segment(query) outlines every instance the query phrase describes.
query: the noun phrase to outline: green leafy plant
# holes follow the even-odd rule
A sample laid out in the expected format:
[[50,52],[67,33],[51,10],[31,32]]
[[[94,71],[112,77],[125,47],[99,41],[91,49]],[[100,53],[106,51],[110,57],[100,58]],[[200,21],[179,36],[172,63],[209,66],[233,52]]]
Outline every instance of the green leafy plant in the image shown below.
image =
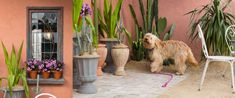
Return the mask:
[[80,14],[83,2],[83,0],[73,0],[73,28],[75,32],[78,31],[79,31],[78,28],[80,24],[78,21],[79,21]]
[[214,55],[228,54],[229,52],[225,40],[225,31],[227,27],[234,24],[235,20],[235,16],[232,14],[226,11],[225,11],[229,6],[232,0],[229,0],[224,3],[223,4],[222,0],[213,0],[213,2],[203,6],[203,7],[199,9],[195,9],[185,14],[189,14],[192,16],[190,17],[191,21],[190,26],[191,28],[189,34],[190,32],[190,39],[191,37],[193,41],[194,40],[198,37],[198,33],[196,31],[197,26],[199,23],[201,27],[203,32],[204,32],[205,39],[209,53],[213,55]]
[[[167,24],[167,19],[164,17],[160,17],[158,20],[158,24],[157,22],[158,26],[157,24],[158,28],[157,26],[158,30],[157,28],[156,30],[154,26],[153,28],[155,29],[151,29],[154,30],[151,32],[159,37],[162,35],[163,36],[162,39],[163,41],[167,40],[171,40],[169,39],[171,38],[175,28],[175,24],[173,24],[171,25],[169,30],[166,30]],[[154,31],[157,30],[159,31]]]
[[112,0],[104,0],[104,4],[103,15],[101,15],[101,12],[99,8],[98,10],[98,14],[99,24],[101,35],[103,35],[104,38],[106,34],[108,38],[117,38],[116,28],[120,18],[120,11],[122,4],[123,0],[118,0],[118,1],[113,11],[113,8],[112,10],[113,5],[112,4]]
[[10,92],[10,96],[12,96],[12,92],[13,88],[17,86],[18,84],[19,86],[19,82],[20,80],[22,81],[24,90],[27,98],[29,98],[29,90],[26,78],[26,71],[23,67],[22,69],[20,65],[22,50],[23,46],[23,42],[22,42],[20,47],[17,53],[16,54],[16,50],[14,46],[15,45],[12,45],[12,49],[10,55],[9,53],[2,41],[2,45],[5,59],[5,63],[7,66],[8,76],[6,78],[8,82],[8,87],[6,88],[8,88]]

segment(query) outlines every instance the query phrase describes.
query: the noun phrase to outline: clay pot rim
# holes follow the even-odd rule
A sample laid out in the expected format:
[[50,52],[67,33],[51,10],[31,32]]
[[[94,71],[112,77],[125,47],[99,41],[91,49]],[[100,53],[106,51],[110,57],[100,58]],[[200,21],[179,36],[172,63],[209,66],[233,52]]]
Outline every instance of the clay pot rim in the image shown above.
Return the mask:
[[112,48],[116,49],[117,48],[128,48],[128,46],[124,44],[116,44],[118,45],[114,45]]

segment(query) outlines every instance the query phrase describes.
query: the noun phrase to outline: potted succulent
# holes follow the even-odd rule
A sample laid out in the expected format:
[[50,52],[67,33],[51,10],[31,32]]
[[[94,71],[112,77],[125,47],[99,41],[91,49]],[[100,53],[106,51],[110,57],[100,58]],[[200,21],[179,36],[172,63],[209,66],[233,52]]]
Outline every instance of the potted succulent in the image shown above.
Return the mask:
[[[89,20],[91,19],[89,16],[91,11],[87,10],[83,11],[81,11],[80,16],[82,17],[81,21],[82,25],[81,26],[81,30],[80,30],[75,26],[74,31],[75,29],[77,40],[77,46],[79,50],[79,54],[75,56],[74,57],[74,58],[77,62],[78,78],[81,83],[82,84],[78,87],[78,91],[79,93],[88,94],[92,94],[97,92],[96,87],[92,84],[97,78],[96,72],[98,63],[99,56],[96,51],[96,44],[94,44],[97,38],[97,35],[92,31],[94,31],[94,27],[92,22]],[[85,4],[84,4],[82,9],[88,9],[85,7],[89,7]],[[74,24],[76,25],[77,23]]]
[[63,73],[61,72],[63,71],[64,63],[60,61],[56,60],[53,60],[53,73],[54,79],[60,79]]
[[120,19],[120,12],[123,0],[119,0],[114,8],[114,11],[112,7],[113,7],[112,2],[109,1],[111,0],[104,0],[104,4],[103,15],[101,15],[101,11],[99,8],[98,11],[99,27],[100,33],[103,37],[104,38],[100,38],[100,42],[106,44],[108,51],[106,61],[107,66],[104,69],[105,72],[109,72],[113,73],[115,69],[114,65],[113,64],[111,53],[112,46],[118,42],[117,37],[116,28],[118,23]]
[[[21,57],[23,45],[23,41],[21,44],[20,48],[19,48],[17,53],[13,44],[12,48],[11,53],[9,53],[2,41],[3,53],[4,51],[5,62],[7,66],[8,76],[4,78],[0,78],[0,84],[2,81],[2,79],[6,79],[7,80],[8,86],[5,88],[6,92],[5,98],[24,98],[24,91],[26,96],[28,98],[29,98],[29,89],[26,78],[26,70],[20,66],[21,64]],[[20,82],[20,80],[23,85],[24,86],[19,85]]]
[[26,64],[28,74],[29,72],[29,77],[32,79],[36,79],[37,78],[38,70],[39,72],[38,66],[42,64],[43,63],[39,60],[34,59],[30,59],[25,62]]
[[45,59],[45,61],[44,59],[42,63],[44,64],[39,65],[39,69],[42,75],[43,80],[44,79],[48,79],[50,76],[51,71],[53,67],[54,62],[53,61],[52,59]]

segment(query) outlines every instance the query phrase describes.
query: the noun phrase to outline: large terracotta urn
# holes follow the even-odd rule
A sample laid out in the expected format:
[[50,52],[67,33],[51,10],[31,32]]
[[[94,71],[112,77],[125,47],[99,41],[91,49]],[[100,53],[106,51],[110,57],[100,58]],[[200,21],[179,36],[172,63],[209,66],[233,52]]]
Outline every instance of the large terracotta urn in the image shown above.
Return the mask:
[[115,67],[116,67],[115,70],[116,68],[115,73],[115,75],[121,76],[126,75],[124,68],[128,60],[129,56],[129,50],[128,46],[127,46],[123,44],[119,44],[114,46],[113,45],[111,53]]
[[102,76],[103,74],[102,69],[104,66],[105,61],[107,56],[107,49],[105,44],[98,44],[97,52],[100,57],[98,62],[97,75],[98,76]]

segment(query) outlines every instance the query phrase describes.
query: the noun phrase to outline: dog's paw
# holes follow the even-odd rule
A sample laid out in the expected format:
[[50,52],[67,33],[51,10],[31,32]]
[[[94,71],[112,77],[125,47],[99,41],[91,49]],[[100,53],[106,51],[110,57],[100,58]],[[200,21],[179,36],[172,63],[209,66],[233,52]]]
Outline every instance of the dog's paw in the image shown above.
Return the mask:
[[152,68],[151,67],[151,72],[156,72],[156,69]]
[[177,72],[174,74],[179,75],[183,75],[183,73]]

